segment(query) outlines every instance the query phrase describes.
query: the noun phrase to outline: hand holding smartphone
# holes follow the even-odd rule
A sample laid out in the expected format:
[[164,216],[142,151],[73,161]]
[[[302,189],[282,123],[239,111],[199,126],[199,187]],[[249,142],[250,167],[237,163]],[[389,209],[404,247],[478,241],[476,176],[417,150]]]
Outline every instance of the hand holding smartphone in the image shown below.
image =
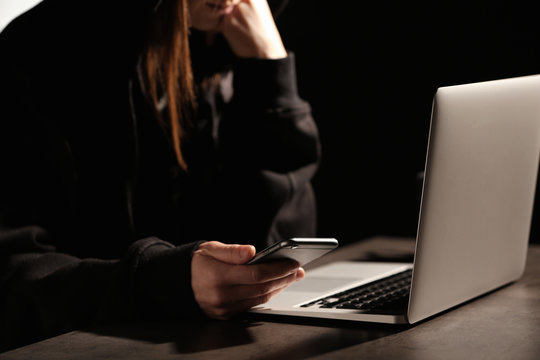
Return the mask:
[[333,238],[291,238],[291,239],[280,241],[275,243],[263,250],[257,253],[247,264],[255,264],[283,259],[292,259],[298,262],[302,266],[314,260],[336,248],[338,245],[338,241]]

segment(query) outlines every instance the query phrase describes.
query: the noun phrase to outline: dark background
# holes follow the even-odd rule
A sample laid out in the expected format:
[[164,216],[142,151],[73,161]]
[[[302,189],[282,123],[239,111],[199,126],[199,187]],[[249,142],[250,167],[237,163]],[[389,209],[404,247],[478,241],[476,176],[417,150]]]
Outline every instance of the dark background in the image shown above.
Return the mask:
[[[300,95],[310,103],[321,134],[323,157],[320,169],[313,181],[318,200],[319,214],[319,235],[336,237],[345,243],[374,235],[414,236],[416,232],[419,196],[417,174],[423,170],[432,100],[436,87],[540,73],[540,23],[533,1],[410,1],[396,0],[346,1],[290,0],[287,9],[278,17],[278,25],[287,48],[295,52]],[[530,241],[540,242],[540,216],[535,212]]]

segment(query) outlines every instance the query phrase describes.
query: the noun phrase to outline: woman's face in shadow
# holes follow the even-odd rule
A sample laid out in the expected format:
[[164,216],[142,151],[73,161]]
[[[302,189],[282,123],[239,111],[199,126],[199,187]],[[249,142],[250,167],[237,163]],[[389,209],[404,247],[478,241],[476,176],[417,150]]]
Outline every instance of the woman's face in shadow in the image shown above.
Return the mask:
[[188,0],[188,6],[190,18],[190,26],[201,31],[219,31],[219,29],[223,16],[230,13],[241,0]]

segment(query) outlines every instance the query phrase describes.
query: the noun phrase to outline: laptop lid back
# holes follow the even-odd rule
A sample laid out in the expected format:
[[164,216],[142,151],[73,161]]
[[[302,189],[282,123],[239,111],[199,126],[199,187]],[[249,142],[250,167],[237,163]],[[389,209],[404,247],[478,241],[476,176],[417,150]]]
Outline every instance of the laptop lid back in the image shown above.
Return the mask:
[[524,271],[534,201],[540,151],[540,75],[522,77],[439,88],[434,97],[422,201],[418,229],[412,287],[408,315],[409,322],[414,323],[518,279]]

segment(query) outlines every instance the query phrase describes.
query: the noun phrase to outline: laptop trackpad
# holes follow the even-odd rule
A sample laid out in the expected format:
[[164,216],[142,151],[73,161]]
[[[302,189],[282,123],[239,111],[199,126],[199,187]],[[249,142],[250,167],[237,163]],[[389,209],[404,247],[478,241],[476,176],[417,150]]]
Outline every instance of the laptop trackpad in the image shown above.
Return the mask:
[[398,270],[404,270],[407,264],[391,263],[350,262],[335,262],[307,272],[306,277],[301,281],[295,283],[288,287],[284,292],[314,292],[323,293],[348,286],[350,284],[358,284],[376,278],[380,277],[385,274],[394,273]]

